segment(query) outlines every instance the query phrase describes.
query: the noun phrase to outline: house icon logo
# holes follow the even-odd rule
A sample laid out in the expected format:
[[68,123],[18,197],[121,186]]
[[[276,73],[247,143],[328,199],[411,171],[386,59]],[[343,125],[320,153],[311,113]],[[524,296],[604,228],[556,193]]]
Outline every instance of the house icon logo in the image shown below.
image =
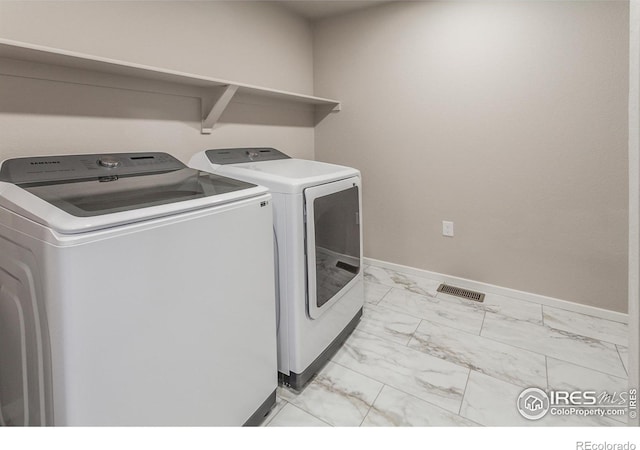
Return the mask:
[[538,388],[526,388],[519,396],[517,402],[517,408],[520,414],[525,418],[531,420],[538,420],[545,416],[548,412],[550,403],[548,395],[542,390]]
[[537,411],[542,409],[543,407],[543,401],[537,397],[533,395],[529,395],[525,400],[525,406],[528,410],[533,411]]

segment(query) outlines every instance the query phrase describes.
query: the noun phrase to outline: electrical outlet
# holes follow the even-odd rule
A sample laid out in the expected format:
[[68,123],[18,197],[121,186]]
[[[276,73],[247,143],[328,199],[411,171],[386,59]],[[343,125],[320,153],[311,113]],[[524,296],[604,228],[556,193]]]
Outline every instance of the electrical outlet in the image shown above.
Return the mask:
[[442,221],[442,232],[443,236],[452,237],[454,236],[454,223],[451,221]]

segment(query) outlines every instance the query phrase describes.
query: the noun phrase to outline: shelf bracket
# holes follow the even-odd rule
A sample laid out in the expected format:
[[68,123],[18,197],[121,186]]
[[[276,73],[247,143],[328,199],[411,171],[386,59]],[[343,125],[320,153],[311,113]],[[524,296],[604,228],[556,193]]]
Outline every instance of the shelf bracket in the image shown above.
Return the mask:
[[336,104],[322,105],[317,105],[315,109],[315,115],[314,117],[315,121],[315,125],[317,125],[326,117],[331,113],[335,113],[341,111],[341,103],[334,103]]
[[238,85],[225,85],[211,90],[206,94],[201,97],[202,111],[202,123],[201,134],[211,134],[214,126],[217,122],[235,94],[238,89]]

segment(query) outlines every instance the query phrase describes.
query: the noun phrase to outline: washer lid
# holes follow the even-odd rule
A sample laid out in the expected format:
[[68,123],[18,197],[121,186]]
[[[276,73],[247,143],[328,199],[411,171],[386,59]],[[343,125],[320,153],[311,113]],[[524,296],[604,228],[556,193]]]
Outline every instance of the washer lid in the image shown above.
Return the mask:
[[[316,161],[291,158],[273,149],[267,149],[274,151],[263,155],[253,156],[256,160],[245,162],[236,162],[245,156],[249,158],[257,149],[233,149],[211,150],[197,154],[190,161],[191,166],[261,185],[268,187],[272,192],[293,194],[300,193],[307,187],[326,183],[361,175],[359,171],[353,168]],[[221,163],[221,158],[229,158],[233,163],[227,162]],[[226,152],[221,156],[220,151]]]
[[0,205],[17,213],[65,234],[84,232],[212,206],[263,194],[267,190],[253,184],[188,168],[170,155],[163,153],[79,155],[11,159],[4,162],[0,168]]

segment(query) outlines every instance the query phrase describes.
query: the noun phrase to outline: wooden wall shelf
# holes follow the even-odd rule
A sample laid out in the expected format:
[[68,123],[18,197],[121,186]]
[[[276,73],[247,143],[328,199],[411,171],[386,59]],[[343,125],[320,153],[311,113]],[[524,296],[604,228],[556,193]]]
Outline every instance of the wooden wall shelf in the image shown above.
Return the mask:
[[308,105],[314,108],[317,121],[331,112],[340,110],[341,106],[339,101],[256,86],[182,72],[95,56],[4,39],[0,39],[0,75],[16,76],[54,81],[168,94],[199,98],[202,106],[202,134],[210,134],[214,126],[235,95],[255,97],[283,102]]

